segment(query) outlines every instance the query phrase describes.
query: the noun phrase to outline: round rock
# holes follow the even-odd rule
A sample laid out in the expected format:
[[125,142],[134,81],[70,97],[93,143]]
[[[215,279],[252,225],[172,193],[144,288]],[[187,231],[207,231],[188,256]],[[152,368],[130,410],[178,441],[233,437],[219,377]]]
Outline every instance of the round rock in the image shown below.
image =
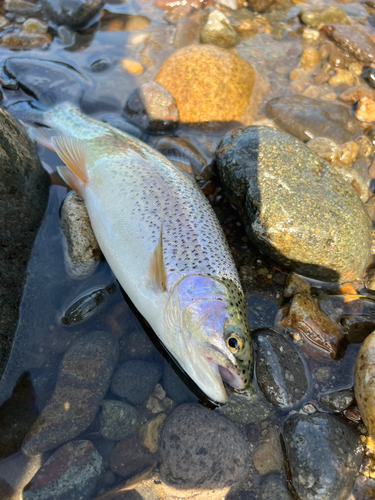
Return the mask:
[[176,102],[181,122],[193,124],[208,122],[226,122],[239,119],[247,107],[251,94],[255,77],[255,73],[253,67],[232,52],[210,45],[191,45],[178,50],[168,57],[161,67],[156,77],[156,81],[171,93]]
[[256,373],[257,381],[264,395],[274,406],[285,409],[295,407],[303,399],[307,392],[308,388],[308,382],[304,365],[296,349],[284,338],[279,334],[270,330],[264,330],[256,333],[253,337],[256,348]]
[[284,265],[306,276],[333,282],[350,281],[360,276],[370,256],[372,241],[372,231],[371,222],[360,199],[352,188],[334,168],[316,155],[305,145],[289,135],[269,127],[252,126],[237,129],[225,135],[217,147],[216,160],[219,173],[231,201],[243,214],[248,234],[260,249]]
[[289,465],[293,485],[299,497],[305,500],[334,500],[347,498],[354,483],[355,477],[362,461],[362,454],[358,434],[344,422],[338,418],[327,414],[316,413],[311,415],[303,415],[297,414],[293,415],[286,420],[283,430],[286,455]]
[[123,363],[115,373],[111,385],[111,389],[113,393],[122,398],[124,398],[130,403],[136,405],[141,404],[146,401],[153,391],[157,383],[160,379],[162,377],[163,371],[159,364],[153,362],[137,360],[131,360]]
[[67,25],[76,28],[82,27],[86,24],[100,11],[104,4],[103,0],[42,0],[43,13],[53,22],[58,25]]
[[237,484],[244,480],[248,472],[249,456],[248,444],[240,431],[226,418],[195,405],[181,405],[169,416],[164,425],[161,440],[161,457],[162,461],[160,472],[162,481],[173,487],[186,489],[199,487],[201,489],[216,489]]
[[128,477],[134,475],[147,468],[155,466],[157,461],[154,455],[150,453],[148,449],[141,445],[138,439],[129,439],[121,441],[115,446],[110,455],[110,467],[113,472],[122,477]]
[[118,441],[135,432],[139,424],[138,411],[127,403],[115,400],[105,400],[102,404],[101,412],[99,417],[100,429],[100,433],[104,438],[115,441]]

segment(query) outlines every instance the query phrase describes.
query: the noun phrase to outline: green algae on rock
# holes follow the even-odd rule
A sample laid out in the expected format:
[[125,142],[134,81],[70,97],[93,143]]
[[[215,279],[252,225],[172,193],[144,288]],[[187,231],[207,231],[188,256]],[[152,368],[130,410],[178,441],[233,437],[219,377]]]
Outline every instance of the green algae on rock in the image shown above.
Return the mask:
[[358,407],[363,421],[366,426],[368,431],[373,439],[375,439],[375,353],[375,330],[364,341],[358,353],[355,366],[354,387],[355,395]]
[[269,127],[253,126],[234,130],[224,136],[216,149],[216,161],[220,177],[232,203],[239,209],[244,217],[248,234],[258,247],[277,261],[301,274],[326,281],[337,282],[353,280],[361,274],[370,256],[372,242],[371,223],[362,203],[354,191],[334,168],[317,156],[304,144],[287,134]]

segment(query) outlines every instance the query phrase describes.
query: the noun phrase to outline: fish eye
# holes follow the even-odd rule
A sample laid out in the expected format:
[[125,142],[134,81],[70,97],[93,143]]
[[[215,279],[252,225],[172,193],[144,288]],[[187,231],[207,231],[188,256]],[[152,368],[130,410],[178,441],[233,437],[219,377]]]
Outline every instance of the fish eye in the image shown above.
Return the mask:
[[227,346],[231,352],[235,354],[236,353],[240,352],[243,348],[244,346],[244,342],[242,338],[241,338],[237,335],[233,333],[231,333],[228,337],[226,341]]

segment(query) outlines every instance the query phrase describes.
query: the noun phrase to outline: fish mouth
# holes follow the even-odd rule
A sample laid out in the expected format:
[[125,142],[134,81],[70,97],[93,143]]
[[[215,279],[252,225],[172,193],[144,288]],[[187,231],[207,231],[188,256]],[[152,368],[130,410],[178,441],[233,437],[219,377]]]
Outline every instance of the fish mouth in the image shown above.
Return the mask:
[[210,364],[214,370],[217,379],[219,383],[223,386],[223,381],[225,382],[233,388],[239,390],[244,388],[244,383],[240,376],[240,372],[238,368],[225,356],[219,351],[215,349],[206,349],[203,353],[206,359]]

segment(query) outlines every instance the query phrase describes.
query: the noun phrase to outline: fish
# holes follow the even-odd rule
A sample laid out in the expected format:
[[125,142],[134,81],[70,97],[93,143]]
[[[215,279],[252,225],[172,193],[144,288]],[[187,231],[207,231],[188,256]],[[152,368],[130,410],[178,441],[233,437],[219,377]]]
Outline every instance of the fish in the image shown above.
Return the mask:
[[29,117],[39,114],[35,122],[44,126],[31,129],[31,135],[41,143],[54,149],[65,165],[58,168],[60,175],[84,200],[93,230],[105,258],[117,279],[138,310],[151,326],[161,343],[187,375],[192,379],[211,401],[221,404],[229,401],[224,382],[235,391],[241,391],[249,387],[253,368],[253,354],[244,295],[232,255],[216,215],[191,174],[172,162],[143,142],[109,125],[85,116],[75,107],[66,104],[44,111],[29,107]]

